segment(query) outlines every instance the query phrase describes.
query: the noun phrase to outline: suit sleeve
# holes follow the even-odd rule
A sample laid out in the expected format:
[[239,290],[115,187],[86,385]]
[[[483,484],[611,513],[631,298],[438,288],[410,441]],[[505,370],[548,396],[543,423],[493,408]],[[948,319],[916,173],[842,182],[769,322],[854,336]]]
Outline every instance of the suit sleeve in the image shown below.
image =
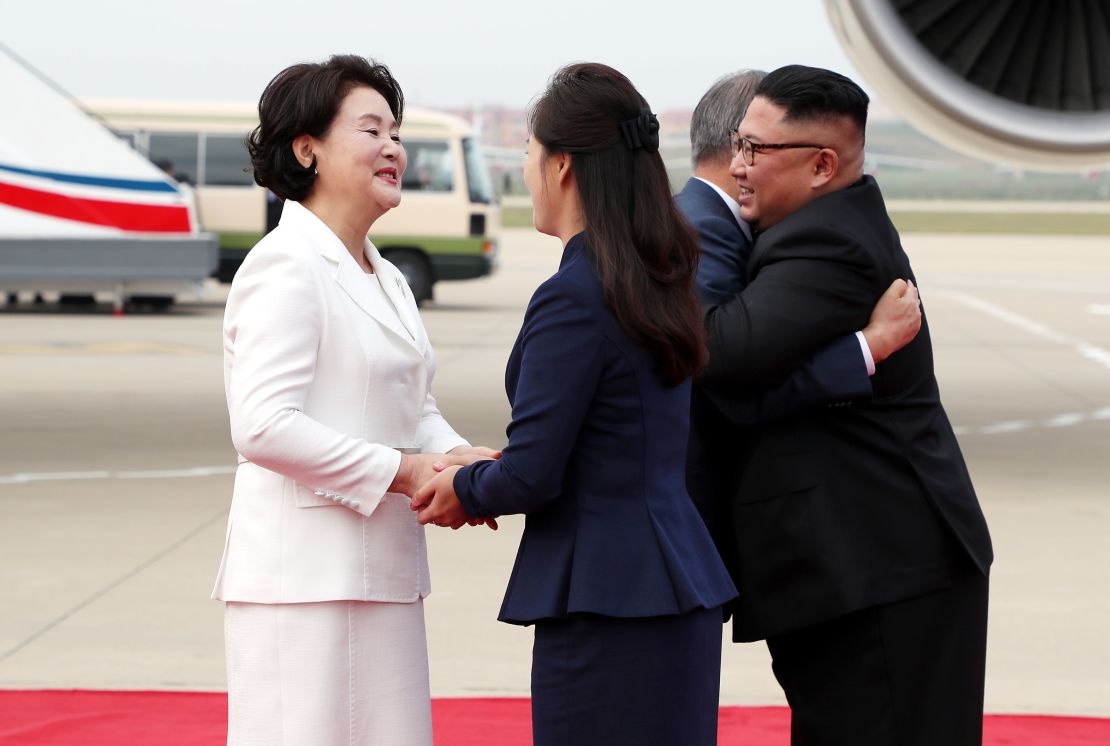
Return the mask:
[[873,392],[865,361],[855,334],[850,334],[838,338],[820,350],[799,367],[793,370],[782,384],[751,391],[747,396],[729,391],[707,390],[707,395],[720,412],[736,425],[752,425],[783,418],[812,407],[824,405],[842,405],[855,400],[871,398]]
[[554,283],[539,288],[521,331],[521,359],[506,447],[500,460],[477,462],[460,470],[454,478],[454,489],[468,514],[477,517],[534,512],[559,497],[566,468],[601,377],[606,343],[588,304]]
[[733,226],[728,226],[722,216],[711,215],[700,218],[693,224],[698,234],[700,252],[696,278],[696,288],[703,303],[712,304],[725,302],[746,284],[746,266],[751,247],[745,236],[737,228],[733,219]]
[[471,444],[456,432],[452,428],[440,412],[435,398],[429,390],[424,403],[421,419],[417,429],[417,441],[421,446],[422,452],[429,453],[445,453],[459,446],[467,446]]
[[721,392],[742,392],[753,387],[779,386],[791,372],[829,343],[864,327],[877,298],[877,269],[864,248],[840,234],[814,229],[779,238],[753,268],[753,278],[745,290],[724,303],[708,309],[706,320],[711,360],[700,380],[703,386]]
[[226,384],[232,441],[238,453],[251,462],[313,488],[321,488],[359,499],[358,512],[369,515],[381,500],[396,474],[401,455],[390,447],[372,443],[325,426],[304,413],[305,400],[315,373],[326,308],[316,280],[319,272],[294,257],[274,253],[238,276],[225,312],[225,356],[231,357]]

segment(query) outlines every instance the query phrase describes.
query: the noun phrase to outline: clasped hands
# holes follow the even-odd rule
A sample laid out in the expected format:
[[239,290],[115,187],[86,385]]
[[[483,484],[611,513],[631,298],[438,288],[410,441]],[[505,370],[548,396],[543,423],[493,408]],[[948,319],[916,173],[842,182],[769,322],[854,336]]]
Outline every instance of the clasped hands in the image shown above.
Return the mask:
[[494,518],[473,518],[466,513],[454,490],[453,478],[460,468],[480,460],[500,458],[502,452],[479,446],[459,446],[444,454],[403,454],[400,469],[389,490],[411,495],[411,509],[418,512],[417,521],[423,525],[431,524],[457,529],[464,525],[476,526],[485,524],[494,531],[499,527]]

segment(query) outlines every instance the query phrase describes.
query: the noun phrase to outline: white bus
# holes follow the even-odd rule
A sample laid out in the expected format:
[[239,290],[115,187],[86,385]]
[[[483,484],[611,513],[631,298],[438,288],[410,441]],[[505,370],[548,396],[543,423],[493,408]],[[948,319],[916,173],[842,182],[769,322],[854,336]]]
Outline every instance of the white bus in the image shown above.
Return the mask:
[[[490,274],[495,266],[499,211],[481,150],[467,123],[458,117],[410,106],[403,115],[402,138],[409,160],[402,184],[404,195],[401,207],[391,211],[376,222],[371,237],[378,249],[405,274],[418,301],[430,299],[436,281],[476,278]],[[248,251],[267,229],[267,191],[253,183],[244,137],[257,125],[257,109],[251,104],[82,99],[83,107],[155,163],[170,164],[177,181],[190,184],[195,191],[201,228],[220,237],[220,280],[229,282]]]

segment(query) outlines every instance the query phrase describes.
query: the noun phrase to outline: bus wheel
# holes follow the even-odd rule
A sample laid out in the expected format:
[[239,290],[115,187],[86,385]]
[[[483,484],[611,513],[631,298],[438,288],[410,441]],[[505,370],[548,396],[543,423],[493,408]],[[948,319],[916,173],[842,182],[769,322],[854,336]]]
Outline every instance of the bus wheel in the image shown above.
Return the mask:
[[417,303],[420,304],[433,298],[432,288],[433,282],[430,268],[425,258],[418,253],[406,251],[384,252],[383,257],[394,264],[405,278]]

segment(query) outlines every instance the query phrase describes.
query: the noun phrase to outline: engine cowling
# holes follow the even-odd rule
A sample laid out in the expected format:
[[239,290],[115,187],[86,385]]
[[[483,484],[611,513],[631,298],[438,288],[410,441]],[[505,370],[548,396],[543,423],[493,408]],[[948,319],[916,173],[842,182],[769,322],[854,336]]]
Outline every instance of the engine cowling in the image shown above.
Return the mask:
[[961,153],[1023,169],[1086,171],[1110,168],[1110,0],[825,0],[832,25],[851,59],[875,91],[897,112],[928,135]]

